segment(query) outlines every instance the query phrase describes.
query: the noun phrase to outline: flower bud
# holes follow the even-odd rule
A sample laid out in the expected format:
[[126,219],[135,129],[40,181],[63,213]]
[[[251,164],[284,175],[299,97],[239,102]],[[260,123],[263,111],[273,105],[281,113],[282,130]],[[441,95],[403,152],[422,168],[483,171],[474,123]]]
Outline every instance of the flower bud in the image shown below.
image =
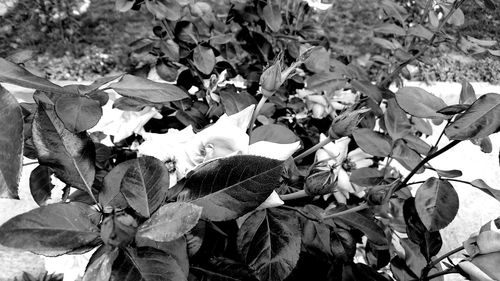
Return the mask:
[[333,192],[334,186],[335,186],[336,176],[330,169],[325,170],[323,169],[313,169],[313,170],[306,179],[304,189],[307,194],[312,196],[319,195],[324,195]]
[[272,65],[263,72],[260,78],[260,82],[262,89],[262,94],[267,97],[269,97],[273,95],[275,91],[277,91],[282,84],[283,83],[281,75],[281,64],[278,60],[276,63]]
[[370,109],[362,108],[363,109],[345,111],[336,117],[335,117],[329,130],[329,136],[334,140],[338,139],[345,136],[351,136],[353,132],[357,127],[362,118],[362,114],[368,112]]
[[136,233],[138,225],[136,220],[131,216],[127,214],[123,213],[106,217],[101,226],[101,238],[105,244],[117,247],[124,247],[132,242]]

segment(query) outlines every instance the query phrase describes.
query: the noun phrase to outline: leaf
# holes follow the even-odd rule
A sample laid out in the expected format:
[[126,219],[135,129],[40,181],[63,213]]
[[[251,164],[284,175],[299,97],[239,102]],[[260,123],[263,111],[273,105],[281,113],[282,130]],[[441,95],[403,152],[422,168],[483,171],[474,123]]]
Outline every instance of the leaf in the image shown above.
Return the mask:
[[[405,260],[408,270],[409,268],[414,275],[420,276],[422,270],[427,264],[425,257],[421,254],[419,246],[406,238],[399,239],[404,250]],[[441,272],[441,267],[439,263],[435,267],[430,270],[429,275],[435,274],[436,273]],[[433,279],[437,281],[444,281],[443,276],[439,276]]]
[[452,140],[461,140],[474,139],[486,137],[500,130],[500,94],[489,93],[482,96],[473,103],[467,111],[455,119],[454,122],[445,129],[445,133],[448,138]]
[[356,169],[351,171],[350,179],[351,183],[364,187],[369,187],[374,186],[380,184],[383,180],[383,172],[378,170],[379,169],[375,168],[363,167],[365,168]]
[[379,249],[387,249],[389,245],[385,234],[383,230],[375,221],[375,220],[364,215],[356,212],[350,212],[342,215],[336,218],[348,225],[363,232],[370,241]]
[[477,179],[470,182],[470,183],[472,186],[477,188],[489,195],[495,198],[499,201],[500,201],[500,190],[492,188],[481,179]]
[[369,81],[351,80],[350,84],[354,89],[371,98],[378,104],[382,101],[382,93],[380,89]]
[[30,190],[34,200],[39,206],[45,205],[47,200],[51,198],[51,191],[54,187],[51,180],[52,171],[47,166],[39,165],[31,172],[29,180],[30,186]]
[[90,262],[85,271],[82,281],[109,281],[111,276],[112,264],[116,259],[118,255],[118,249],[113,249],[113,250],[106,252],[90,263]]
[[257,281],[252,270],[246,265],[242,263],[223,257],[215,257],[208,260],[206,264],[191,267],[189,271],[199,278],[196,280],[217,281]]
[[459,8],[457,8],[454,12],[449,19],[447,23],[458,27],[464,25],[465,21],[465,17],[463,11]]
[[384,115],[384,120],[386,129],[392,139],[396,140],[397,139],[402,138],[407,135],[411,132],[411,125],[406,114],[397,103],[395,99],[388,99],[387,102],[387,108]]
[[371,40],[376,44],[383,48],[390,50],[395,50],[399,48],[399,46],[392,42],[386,39],[376,37],[372,37]]
[[435,170],[438,174],[441,177],[452,178],[461,177],[462,175],[462,171],[458,170],[441,170],[435,169]]
[[419,137],[415,135],[411,134],[407,134],[409,135],[404,136],[403,140],[404,139],[407,146],[411,149],[423,155],[427,155],[431,149],[431,146]]
[[320,92],[324,91],[328,93],[332,93],[334,91],[344,88],[347,82],[342,73],[336,72],[325,72],[323,73],[317,73],[306,78],[306,83],[307,89]]
[[147,218],[158,209],[163,202],[166,196],[166,192],[169,186],[169,172],[164,163],[156,158],[149,156],[144,156],[136,159],[128,160],[133,162],[127,169],[121,181],[120,187],[120,191],[130,206],[142,216]]
[[441,98],[437,97],[421,88],[417,87],[403,87],[398,90],[395,96],[397,102],[404,111],[413,116],[424,118],[438,118],[447,119],[448,117],[444,115],[437,113],[437,111],[447,106],[445,102]]
[[162,20],[166,19],[170,21],[175,21],[180,20],[182,7],[178,1],[166,0],[145,0],[146,7],[157,19]]
[[168,242],[179,238],[193,228],[197,223],[201,215],[202,208],[193,204],[182,202],[174,202],[162,206],[145,222],[138,228],[136,236],[150,239],[159,242]]
[[214,53],[212,49],[212,48],[199,45],[193,50],[193,62],[196,68],[201,72],[206,75],[210,74],[214,68],[216,63],[216,61]]
[[244,262],[252,268],[256,273],[260,280],[265,280],[272,281],[285,279],[291,272],[296,265],[299,258],[301,244],[300,231],[298,226],[299,222],[294,212],[276,208],[272,208],[254,212],[245,220],[238,233],[237,243]]
[[188,276],[190,268],[188,253],[188,249],[191,245],[187,243],[187,234],[175,240],[168,242],[158,242],[140,237],[136,237],[136,247],[152,247],[160,250],[164,252],[173,257],[182,270],[186,277]]
[[367,128],[358,129],[353,132],[353,136],[356,142],[361,149],[365,152],[374,156],[378,156],[383,157],[387,156],[391,153],[392,147],[391,143],[389,138],[379,133]]
[[418,24],[414,26],[413,26],[408,29],[408,35],[411,35],[423,38],[430,41],[434,34],[433,32],[423,26],[419,24]]
[[85,132],[75,134],[67,130],[62,122],[57,116],[52,105],[43,103],[39,105],[33,121],[32,128],[33,141],[38,155],[39,164],[45,165],[51,168],[58,178],[67,184],[86,192],[93,196],[91,189],[95,175],[95,168],[94,164],[95,158],[95,150],[93,142]]
[[105,206],[110,206],[115,208],[122,209],[127,208],[128,204],[120,190],[122,180],[129,167],[133,166],[135,160],[130,160],[121,163],[114,167],[104,178],[103,182],[103,186],[99,193],[99,203]]
[[470,104],[474,103],[477,99],[474,89],[471,84],[467,81],[463,80],[461,84],[461,90],[459,99],[459,103],[462,104]]
[[280,30],[282,22],[282,18],[281,13],[279,6],[276,6],[272,5],[271,1],[268,1],[268,4],[263,8],[262,13],[264,20],[269,28],[272,32],[277,32]]
[[221,103],[223,104],[226,114],[231,115],[235,114],[241,111],[251,105],[257,103],[256,99],[251,95],[246,92],[238,92],[234,86],[227,86],[220,90],[219,94],[221,99]]
[[378,33],[389,34],[400,36],[405,36],[406,34],[405,30],[401,27],[395,24],[389,23],[384,23],[374,28],[373,31]]
[[484,137],[486,138],[472,139],[470,140],[473,144],[479,146],[482,152],[485,153],[491,153],[493,149],[491,139],[488,137]]
[[190,174],[187,175],[184,185],[183,198],[187,201],[203,207],[202,217],[214,221],[221,221],[235,219],[253,210],[266,200],[275,188],[279,187],[279,183],[283,166],[283,162],[277,160],[256,156],[242,155],[217,159],[201,165]]
[[143,99],[144,100],[155,103],[164,103],[183,99],[189,96],[181,89],[174,85],[166,83],[160,83],[135,76],[126,74],[116,83],[111,84],[109,87],[114,90],[119,94],[126,97]]
[[112,267],[112,276],[111,280],[130,281],[162,281],[166,280],[173,281],[187,281],[187,278],[173,257],[162,251],[151,247],[140,247],[138,248],[128,248],[120,252]]
[[458,195],[452,185],[446,180],[442,180],[432,177],[431,177],[422,184],[417,191],[415,197],[415,204],[418,214],[426,228],[430,231],[437,231],[447,226],[455,217],[458,211],[459,205],[459,200]]
[[491,10],[495,10],[496,8],[496,7],[495,3],[491,0],[483,0],[485,7]]
[[308,70],[309,70],[314,73],[321,73],[328,72],[330,68],[330,52],[325,49],[324,47],[320,47],[313,50],[309,56],[304,62],[304,63]]
[[82,96],[74,95],[64,95],[58,99],[55,105],[55,112],[68,130],[74,133],[79,133],[88,130],[96,125],[102,116],[102,109],[99,102]]
[[133,0],[115,0],[115,9],[120,12],[125,12],[131,9],[134,5],[135,1]]
[[47,256],[56,256],[68,253],[81,253],[89,250],[101,243],[99,232],[96,219],[101,215],[90,206],[82,203],[57,203],[35,209],[17,216],[4,223],[0,228],[0,244],[7,247],[15,248],[29,251]]
[[[0,136],[0,146],[2,150],[0,160],[0,198],[13,198],[18,199],[18,186],[21,174],[23,155],[23,116],[21,108],[14,96],[1,86],[0,87],[0,103],[1,107],[0,114],[0,125],[2,129]],[[2,62],[0,58],[0,71],[3,70],[1,67]]]
[[326,224],[320,222],[307,219],[300,216],[299,219],[303,221],[301,224],[301,231],[302,249],[301,251],[309,253],[319,258],[326,260],[331,260],[334,258],[332,250],[331,239],[330,240],[331,231],[330,227]]
[[[416,152],[408,147],[408,145],[401,139],[397,139],[394,143],[392,154],[392,157],[398,161],[403,167],[410,171],[414,169],[422,160],[420,155]],[[425,170],[422,166],[416,173],[421,173]]]
[[252,133],[250,140],[250,145],[259,141],[266,141],[281,144],[288,144],[300,141],[299,137],[295,135],[295,133],[286,127],[282,125],[274,124],[270,124],[268,125],[264,125],[256,128]]
[[454,104],[456,105],[451,105],[443,108],[437,111],[437,113],[443,114],[446,115],[455,115],[460,113],[466,110],[470,107],[468,104]]
[[35,89],[45,91],[57,93],[66,93],[66,91],[61,87],[43,78],[34,75],[23,68],[17,65],[2,58],[0,58],[0,82],[3,82],[12,84],[27,88]]

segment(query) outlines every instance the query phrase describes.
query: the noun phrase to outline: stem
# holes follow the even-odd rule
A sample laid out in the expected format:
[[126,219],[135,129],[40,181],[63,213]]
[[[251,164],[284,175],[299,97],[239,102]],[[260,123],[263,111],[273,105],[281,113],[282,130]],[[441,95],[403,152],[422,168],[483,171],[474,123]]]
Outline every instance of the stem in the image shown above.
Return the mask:
[[248,127],[248,132],[250,138],[253,129],[253,126],[259,113],[264,105],[268,98],[267,97],[263,95],[261,98],[254,111],[249,124]]
[[299,156],[294,157],[294,159],[296,162],[303,159],[304,158],[315,152],[324,146],[332,141],[332,140],[329,136],[324,140],[322,141],[305,151],[298,155]]
[[410,185],[421,184],[425,182],[426,181],[418,181],[409,183],[405,184],[408,186]]
[[419,169],[423,167],[426,163],[450,149],[462,141],[458,140],[453,140],[444,147],[432,154],[426,157],[410,172],[394,191],[396,191],[404,187],[408,182],[416,173]]
[[423,269],[422,270],[422,274],[420,278],[420,280],[425,281],[423,280],[428,280],[435,277],[440,276],[439,274],[443,275],[449,273],[445,273],[443,274],[441,273],[446,272],[446,270],[430,276],[429,277],[427,276],[430,270],[436,266],[440,261],[454,254],[463,250],[464,250],[464,246],[461,246],[457,248],[448,252],[437,258],[431,262]]
[[[449,274],[458,273],[460,272],[453,267],[445,270],[428,276],[423,279],[424,280],[430,280],[437,277]],[[417,281],[420,279],[413,279],[409,281]]]
[[24,163],[22,164],[23,168],[25,166],[37,164],[39,163],[36,161],[32,162],[30,162]]
[[280,196],[281,200],[285,201],[290,200],[298,199],[310,196],[304,191],[306,190],[300,190],[289,194],[281,195]]
[[368,208],[369,206],[365,203],[363,203],[357,206],[340,212],[329,215],[323,217],[323,219],[328,219],[338,217],[347,214],[363,210]]

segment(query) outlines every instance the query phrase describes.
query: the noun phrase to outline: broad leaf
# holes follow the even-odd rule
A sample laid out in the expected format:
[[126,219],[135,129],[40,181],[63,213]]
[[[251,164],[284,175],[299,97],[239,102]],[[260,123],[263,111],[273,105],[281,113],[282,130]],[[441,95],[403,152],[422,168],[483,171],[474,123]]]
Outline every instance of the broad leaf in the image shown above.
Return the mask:
[[403,138],[407,146],[418,153],[423,155],[427,155],[431,149],[431,146],[419,137],[415,135],[411,134],[409,134],[403,137]]
[[474,139],[486,137],[500,130],[500,94],[489,93],[482,96],[473,103],[468,110],[457,118],[455,120],[452,124],[445,129],[445,133],[448,138],[454,140],[461,140]]
[[268,4],[263,8],[262,13],[264,19],[267,25],[270,29],[273,32],[277,32],[281,29],[282,19],[280,7],[272,4],[272,1],[268,1]]
[[92,261],[92,263],[89,262],[89,264],[86,269],[82,281],[109,281],[111,276],[112,266],[114,262],[118,255],[118,249],[114,249],[104,253],[96,259]]
[[499,201],[500,201],[500,191],[499,189],[495,189],[491,187],[487,184],[481,179],[477,179],[470,182],[470,183],[472,186],[477,188],[489,195],[495,198]]
[[[0,198],[18,198],[18,185],[21,173],[23,154],[23,116],[21,108],[13,95],[8,92],[7,90],[0,86],[0,103],[1,107],[0,114],[0,125],[2,129],[0,136],[0,146],[2,150],[0,160]],[[0,59],[0,73],[3,69],[1,67],[2,59]]]
[[452,178],[461,177],[462,175],[462,171],[458,170],[442,170],[434,169],[438,174],[441,177]]
[[304,62],[304,63],[308,70],[309,70],[314,73],[319,73],[328,72],[330,68],[330,52],[325,49],[326,48],[321,47],[316,49],[312,51],[310,55]]
[[408,35],[411,35],[423,38],[427,40],[430,40],[434,34],[433,32],[423,26],[419,24],[413,26],[408,29]]
[[413,116],[424,118],[440,118],[444,119],[449,118],[444,115],[436,112],[439,110],[447,106],[447,105],[441,98],[437,97],[421,88],[415,87],[403,87],[398,90],[395,96],[397,102],[404,111]]
[[193,50],[193,62],[196,68],[201,72],[206,75],[210,74],[215,66],[216,62],[215,56],[213,51],[212,48],[199,45]]
[[351,171],[350,179],[351,183],[353,183],[362,187],[368,187],[375,186],[383,182],[384,177],[383,172],[375,168],[363,167],[365,168],[356,169]]
[[201,215],[202,208],[196,205],[184,202],[173,202],[165,205],[161,207],[145,222],[139,227],[136,236],[146,238],[159,242],[168,242],[179,238],[193,228],[197,223]]
[[332,250],[331,239],[331,231],[330,227],[326,224],[316,221],[305,218],[299,217],[302,221],[301,226],[302,238],[301,236],[302,244],[302,251],[304,251],[325,260],[331,260],[334,258]]
[[50,167],[59,179],[68,184],[92,195],[91,187],[94,181],[95,173],[95,168],[94,164],[95,158],[95,150],[93,142],[85,132],[75,134],[67,130],[62,122],[57,116],[53,106],[49,104],[44,103],[39,105],[37,112],[35,114],[32,126],[32,131],[33,141],[38,155],[39,163]]
[[301,242],[299,224],[296,214],[294,212],[276,208],[257,211],[251,214],[245,221],[239,230],[237,239],[238,247],[245,263],[251,267],[256,273],[260,280],[276,281],[285,279],[291,272],[297,263],[299,257]]
[[353,88],[358,91],[367,96],[371,98],[379,104],[382,100],[382,93],[380,89],[369,81],[365,81],[353,80],[350,83]]
[[416,117],[412,117],[411,119],[411,123],[412,123],[414,129],[423,134],[428,136],[432,135],[433,131],[432,126],[428,121],[421,118]]
[[143,217],[149,218],[151,214],[155,212],[165,199],[166,193],[169,186],[169,172],[164,163],[156,158],[149,156],[146,156],[131,160],[128,160],[134,162],[127,169],[121,181],[120,191],[130,206]]
[[256,128],[252,133],[250,140],[250,145],[259,141],[265,141],[282,144],[288,144],[300,141],[300,138],[296,136],[294,132],[282,125],[274,124],[270,124],[268,125],[264,125]]
[[120,12],[125,12],[131,9],[134,5],[135,1],[131,0],[115,0],[115,9]]
[[[410,148],[402,139],[397,139],[394,143],[392,154],[393,158],[397,160],[403,167],[410,171],[414,169],[422,160],[420,155],[415,151]],[[424,170],[423,166],[417,170],[417,173],[422,173]]]
[[255,277],[253,272],[246,264],[223,257],[215,257],[207,260],[206,264],[192,266],[190,269],[190,273],[191,273],[200,279],[196,280],[215,281],[255,281],[259,280]]
[[401,27],[395,24],[389,23],[384,23],[374,28],[373,31],[376,32],[386,34],[390,34],[400,36],[404,36],[406,35],[406,31]]
[[459,204],[459,200],[458,195],[452,185],[447,181],[431,177],[422,184],[417,191],[415,197],[415,206],[419,216],[423,223],[429,231],[437,231],[447,226],[455,217],[458,212]]
[[220,90],[219,94],[221,99],[221,103],[223,104],[226,114],[232,115],[241,111],[251,105],[257,103],[256,99],[251,95],[246,92],[240,92],[239,94],[234,86],[228,86]]
[[43,165],[39,165],[31,172],[29,180],[30,184],[30,190],[34,200],[39,206],[45,205],[46,201],[51,198],[51,191],[54,186],[51,181],[52,171],[48,167]]
[[156,103],[164,103],[183,99],[189,96],[181,89],[174,85],[155,82],[150,80],[127,74],[122,77],[119,82],[111,84],[109,87],[116,91],[120,95],[132,98],[137,98]]
[[391,152],[392,147],[391,142],[389,138],[381,134],[370,129],[362,128],[364,129],[358,129],[353,132],[353,136],[356,142],[361,149],[365,152],[372,155],[377,156],[383,157],[388,156]]
[[98,101],[81,96],[75,95],[65,95],[58,99],[55,105],[55,110],[58,116],[68,130],[75,133],[83,132],[95,126],[102,116],[102,109],[100,104]]
[[135,160],[129,160],[121,163],[116,166],[104,177],[103,186],[99,193],[99,203],[105,206],[111,206],[115,208],[123,209],[127,207],[128,204],[120,190],[122,180],[129,167],[133,166]]
[[68,253],[81,253],[89,250],[101,243],[99,232],[97,224],[100,214],[90,206],[82,203],[71,203],[67,204],[59,203],[41,207],[15,217],[3,224],[0,228],[0,244],[4,246],[25,250],[48,256],[56,256]]
[[[413,273],[412,276],[420,276],[422,270],[427,264],[425,257],[421,254],[419,246],[410,240],[406,238],[402,238],[400,241],[402,247],[403,247],[405,255],[405,261],[407,266],[411,271]],[[432,270],[431,268],[429,275],[434,274],[441,271],[441,267],[438,263]],[[437,281],[442,281],[444,280],[443,276],[438,276],[440,277],[432,278]],[[410,280],[412,279],[407,279]]]
[[344,88],[347,82],[342,73],[338,72],[325,72],[323,73],[317,73],[311,76],[307,77],[306,81],[307,89],[320,92],[324,91],[328,93],[331,93],[337,90]]
[[450,115],[452,116],[460,113],[466,110],[470,107],[468,104],[454,104],[456,105],[451,105],[441,109],[436,112],[446,115]]
[[403,137],[407,135],[411,132],[411,125],[408,118],[406,114],[397,103],[395,99],[389,99],[387,102],[387,108],[384,115],[384,120],[386,129],[389,134],[391,138],[395,140]]
[[154,248],[146,247],[140,247],[138,248],[128,248],[120,252],[112,267],[112,280],[129,281],[162,281],[166,280],[173,281],[186,281],[187,279],[181,268],[177,263],[173,257],[162,251]]
[[475,102],[477,99],[474,89],[470,83],[464,80],[461,85],[462,85],[459,99],[459,103],[462,104],[469,104],[469,105]]
[[279,187],[279,182],[282,170],[282,162],[277,160],[256,156],[244,155],[246,156],[235,156],[213,160],[213,161],[203,164],[186,177],[182,193],[184,200],[189,201],[204,208],[201,216],[210,220],[217,221],[228,220],[237,218],[253,210],[261,204],[272,192],[275,188]]
[[61,87],[43,78],[34,75],[23,68],[17,65],[2,58],[0,58],[0,82],[4,82],[16,85],[23,87],[28,88],[57,93],[66,93],[66,91]]
[[363,232],[366,236],[373,244],[377,246],[377,249],[388,249],[388,244],[386,236],[382,228],[376,223],[374,219],[368,217],[356,212],[350,212],[352,213],[347,213],[337,218],[346,224],[350,226]]
[[187,234],[175,240],[168,242],[157,242],[152,240],[146,239],[140,237],[136,237],[136,247],[151,247],[162,251],[173,257],[182,270],[186,277],[189,275],[190,264],[189,263],[188,249],[192,245],[187,243]]

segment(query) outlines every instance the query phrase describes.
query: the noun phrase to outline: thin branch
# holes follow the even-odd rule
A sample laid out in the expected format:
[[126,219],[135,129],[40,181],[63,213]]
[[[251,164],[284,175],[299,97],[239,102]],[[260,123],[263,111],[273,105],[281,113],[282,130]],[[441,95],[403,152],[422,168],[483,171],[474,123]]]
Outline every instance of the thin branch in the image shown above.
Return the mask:
[[285,201],[290,200],[298,199],[310,196],[304,191],[306,190],[300,190],[289,194],[280,195],[281,200]]
[[303,159],[304,158],[315,152],[324,146],[332,141],[332,140],[329,136],[324,140],[322,141],[305,151],[298,155],[299,156],[294,157],[294,159],[296,162]]
[[248,132],[250,138],[253,129],[253,126],[259,113],[263,107],[268,98],[267,97],[263,95],[260,100],[255,109],[253,113],[249,124],[248,125]]
[[37,164],[39,163],[36,161],[32,162],[30,162],[24,163],[22,165],[23,167],[26,166]]
[[323,217],[323,219],[328,219],[338,217],[347,214],[360,211],[366,209],[370,207],[365,203],[363,203],[357,206],[340,212],[329,215]]

